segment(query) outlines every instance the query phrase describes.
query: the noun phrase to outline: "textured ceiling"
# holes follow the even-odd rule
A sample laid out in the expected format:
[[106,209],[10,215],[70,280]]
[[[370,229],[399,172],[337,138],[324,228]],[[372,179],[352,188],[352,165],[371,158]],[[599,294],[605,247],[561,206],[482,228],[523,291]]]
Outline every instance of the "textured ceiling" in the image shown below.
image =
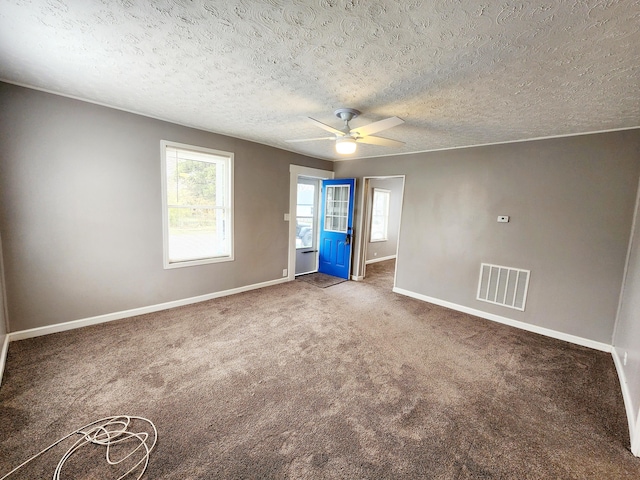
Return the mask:
[[640,126],[640,1],[592,0],[505,1],[329,0],[232,0],[218,1],[156,0],[0,0],[0,78],[10,82],[31,86],[322,158],[336,159],[332,141],[287,144],[285,140],[327,135],[305,119],[306,115],[340,128],[342,122],[332,114],[339,107],[355,107],[364,113],[350,124],[355,127],[392,116],[403,118],[406,123],[378,134],[406,142],[403,148],[361,145],[354,157],[367,157]]

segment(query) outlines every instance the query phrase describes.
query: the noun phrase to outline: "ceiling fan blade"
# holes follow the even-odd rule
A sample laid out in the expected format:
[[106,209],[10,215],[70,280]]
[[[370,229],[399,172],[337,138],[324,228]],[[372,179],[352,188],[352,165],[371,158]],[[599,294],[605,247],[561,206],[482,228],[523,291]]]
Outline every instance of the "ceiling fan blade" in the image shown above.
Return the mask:
[[394,116],[386,119],[371,123],[362,127],[353,128],[350,133],[357,133],[358,136],[365,137],[372,134],[379,132],[383,130],[391,128],[404,123],[404,120]]
[[394,147],[401,147],[406,143],[399,141],[385,138],[381,137],[371,136],[367,136],[365,137],[356,139],[356,142],[361,143],[376,145]]
[[296,143],[312,141],[325,140],[334,140],[336,139],[335,135],[330,137],[322,137],[312,138],[302,139],[284,140],[288,143]]
[[345,133],[335,128],[321,122],[310,117],[307,117],[309,121],[310,121],[315,125],[327,131],[336,135],[343,136],[345,135]]

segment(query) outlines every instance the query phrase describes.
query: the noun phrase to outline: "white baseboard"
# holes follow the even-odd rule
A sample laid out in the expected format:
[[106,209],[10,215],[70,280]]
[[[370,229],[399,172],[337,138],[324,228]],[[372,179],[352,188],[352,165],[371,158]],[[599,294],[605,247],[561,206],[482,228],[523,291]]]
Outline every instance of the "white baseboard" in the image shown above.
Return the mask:
[[8,347],[10,340],[8,335],[4,335],[2,346],[0,353],[0,386],[1,384],[4,370],[6,362],[6,360],[8,352]]
[[368,260],[366,260],[365,265],[384,261],[394,259],[396,259],[396,255],[391,255],[389,256],[376,258]]
[[554,338],[590,348],[610,353],[612,349],[611,345],[584,338],[542,327],[504,317],[483,311],[427,296],[396,287],[392,290],[397,293],[458,311],[476,316],[524,330]]
[[624,370],[622,361],[617,350],[614,345],[612,348],[612,356],[617,372],[621,387],[628,423],[632,453],[636,456],[640,456],[640,418],[636,418],[631,399],[631,395],[628,388],[628,384]]
[[130,317],[169,309],[177,307],[209,300],[217,298],[275,285],[289,281],[287,277],[270,281],[245,286],[236,288],[159,304],[143,307],[102,315],[51,325],[25,330],[13,332],[7,335],[9,341],[15,341],[64,331]]

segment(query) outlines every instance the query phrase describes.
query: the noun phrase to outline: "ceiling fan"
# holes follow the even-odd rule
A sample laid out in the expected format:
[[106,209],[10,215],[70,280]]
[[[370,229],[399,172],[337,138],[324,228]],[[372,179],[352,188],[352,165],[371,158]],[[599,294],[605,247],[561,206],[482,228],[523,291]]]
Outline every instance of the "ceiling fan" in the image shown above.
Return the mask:
[[373,134],[396,126],[405,122],[396,116],[374,122],[361,127],[350,128],[349,121],[357,117],[361,112],[352,108],[339,108],[333,113],[345,122],[343,129],[337,129],[319,121],[309,117],[308,118],[313,124],[333,134],[332,136],[293,140],[287,140],[287,142],[292,143],[322,140],[335,140],[335,144],[336,152],[340,154],[350,154],[355,152],[357,143],[361,143],[384,146],[398,147],[404,145],[404,142],[375,136]]

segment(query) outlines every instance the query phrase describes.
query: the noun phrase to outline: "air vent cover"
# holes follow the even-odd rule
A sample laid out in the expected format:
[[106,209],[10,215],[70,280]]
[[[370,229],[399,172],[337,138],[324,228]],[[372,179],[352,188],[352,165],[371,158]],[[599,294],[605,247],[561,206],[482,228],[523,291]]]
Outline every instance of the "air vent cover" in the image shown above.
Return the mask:
[[481,266],[477,297],[478,300],[524,311],[525,307],[530,275],[530,271],[521,269],[496,265],[482,263]]

